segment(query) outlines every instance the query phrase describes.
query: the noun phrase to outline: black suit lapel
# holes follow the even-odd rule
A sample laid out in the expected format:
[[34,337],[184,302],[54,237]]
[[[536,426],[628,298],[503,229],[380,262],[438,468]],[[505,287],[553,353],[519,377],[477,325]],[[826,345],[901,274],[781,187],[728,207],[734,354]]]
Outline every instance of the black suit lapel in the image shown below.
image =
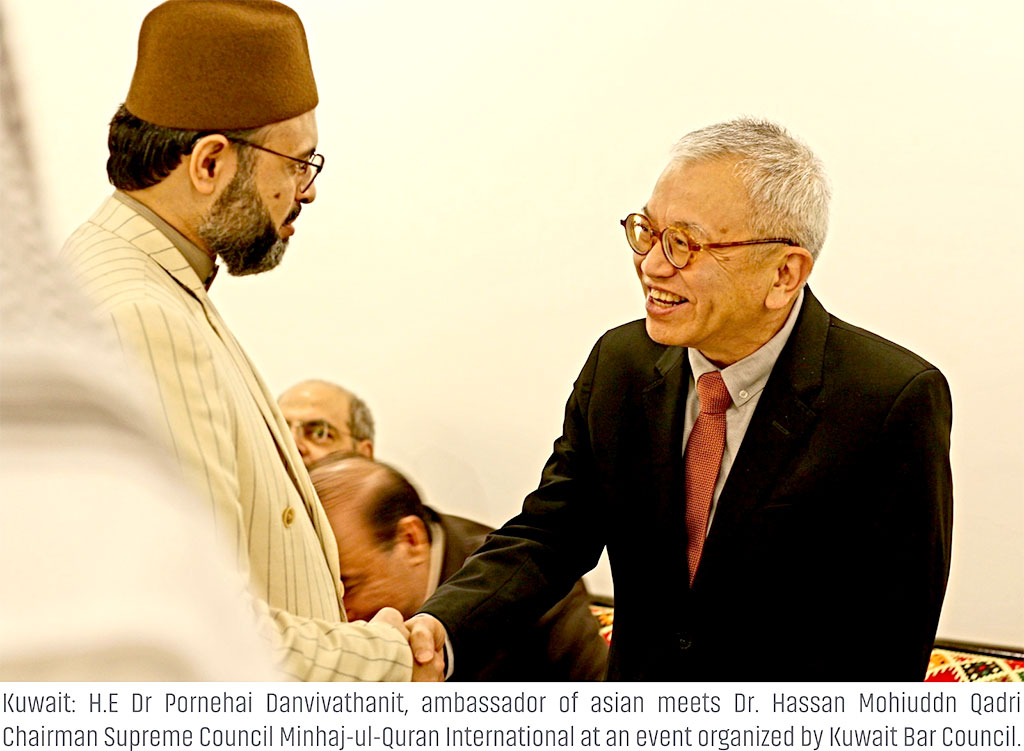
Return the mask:
[[811,407],[821,387],[825,343],[830,317],[808,289],[796,325],[772,372],[759,401],[718,502],[694,586],[699,587],[701,581],[713,576],[717,551],[728,546],[730,533],[751,511],[763,502],[768,489],[776,484],[777,477],[790,460],[817,415]]
[[654,380],[643,391],[647,431],[647,445],[643,447],[647,467],[643,478],[648,485],[647,494],[652,501],[653,523],[649,529],[653,532],[652,540],[660,540],[659,544],[652,545],[647,555],[662,557],[662,571],[671,572],[688,571],[686,551],[685,498],[684,469],[682,459],[682,440],[690,367],[685,348],[669,347],[656,362]]

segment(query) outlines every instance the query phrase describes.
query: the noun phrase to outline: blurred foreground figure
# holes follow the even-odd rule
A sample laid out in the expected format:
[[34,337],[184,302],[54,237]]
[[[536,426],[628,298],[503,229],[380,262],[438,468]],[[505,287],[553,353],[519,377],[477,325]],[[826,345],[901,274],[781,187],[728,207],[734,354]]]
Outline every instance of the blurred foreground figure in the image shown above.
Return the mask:
[[[231,274],[246,275],[271,270],[282,260],[301,210],[317,196],[314,181],[325,161],[316,151],[318,96],[301,21],[292,9],[271,0],[168,0],[145,17],[140,34],[138,59],[128,96],[110,123],[107,174],[117,190],[67,242],[62,253],[148,387],[147,400],[156,412],[161,435],[179,461],[190,488],[200,496],[214,530],[232,552],[238,570],[248,579],[253,599],[286,676],[309,680],[408,680],[413,674],[411,656],[398,613],[384,611],[373,624],[343,624],[342,593],[334,538],[282,416],[259,375],[207,295],[220,260]],[[419,678],[439,677],[439,670],[417,670]]]
[[124,375],[117,347],[96,324],[86,300],[58,263],[39,221],[39,206],[0,16],[0,194],[0,217],[5,235],[0,261],[0,444],[0,571],[0,681],[85,680],[278,680],[266,641],[258,637],[254,614],[243,598],[246,585],[215,541],[210,526],[194,497],[186,493],[140,402],[137,385]]
[[[385,605],[397,608],[406,617],[412,616],[440,583],[457,571],[493,529],[467,519],[441,514],[424,505],[414,487],[395,469],[357,455],[334,459],[332,454],[313,465],[311,477],[337,537],[347,613],[351,620],[369,618]],[[582,581],[577,581],[568,595],[512,639],[490,651],[480,663],[459,665],[459,680],[523,681],[601,680],[604,676],[609,650],[589,609],[589,599]]]
[[611,330],[595,345],[567,403],[563,433],[522,513],[489,537],[483,549],[433,595],[410,623],[416,659],[433,659],[447,628],[455,666],[496,648],[566,593],[607,547],[615,583],[615,620],[608,677],[635,680],[922,680],[942,605],[949,568],[952,498],[949,452],[951,401],[946,380],[936,368],[910,351],[830,315],[805,285],[827,230],[829,191],[822,167],[810,150],[771,122],[743,119],[701,129],[683,137],[645,205],[622,221],[646,303],[646,319]]

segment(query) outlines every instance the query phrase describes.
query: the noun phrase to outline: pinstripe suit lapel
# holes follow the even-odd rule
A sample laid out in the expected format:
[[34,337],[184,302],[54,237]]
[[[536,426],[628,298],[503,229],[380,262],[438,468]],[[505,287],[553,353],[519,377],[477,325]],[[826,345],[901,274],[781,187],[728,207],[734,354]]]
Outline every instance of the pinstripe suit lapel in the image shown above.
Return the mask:
[[182,253],[166,235],[132,208],[111,196],[93,216],[91,221],[123,238],[147,255],[189,292],[202,307],[210,324],[223,343],[243,378],[276,444],[279,455],[315,529],[335,581],[340,581],[336,544],[331,530],[285,423],[273,399],[258,372],[219,314],[209,297],[201,280]]
[[335,582],[340,582],[340,565],[338,561],[336,543],[331,529],[299,456],[287,427],[274,399],[253,364],[226,325],[202,286],[201,291],[197,296],[207,314],[208,319],[228,350],[260,411],[277,447],[279,456],[305,508],[319,539]]
[[202,303],[206,290],[192,267],[171,240],[148,220],[130,207],[112,196],[100,208],[90,221],[125,239],[147,255]]
[[283,417],[276,406],[276,402],[245,352],[226,326],[204,291],[202,302],[213,326],[228,348],[239,369],[242,373],[274,439],[281,459],[302,501],[319,537],[333,569],[338,571],[337,553],[333,535],[329,545],[325,543],[324,529],[330,530],[319,502]]

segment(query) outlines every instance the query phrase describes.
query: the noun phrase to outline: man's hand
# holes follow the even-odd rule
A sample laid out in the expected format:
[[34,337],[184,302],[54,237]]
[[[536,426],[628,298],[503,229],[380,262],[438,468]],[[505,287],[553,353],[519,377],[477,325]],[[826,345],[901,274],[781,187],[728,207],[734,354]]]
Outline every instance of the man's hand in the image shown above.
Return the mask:
[[444,649],[446,634],[443,625],[435,618],[426,614],[418,614],[405,622],[404,626],[408,629],[410,646],[413,653],[413,681],[443,681],[445,672]]
[[368,623],[375,624],[385,624],[390,626],[399,631],[403,638],[409,639],[410,635],[408,630],[405,625],[403,616],[396,608],[386,607],[378,611],[371,619]]

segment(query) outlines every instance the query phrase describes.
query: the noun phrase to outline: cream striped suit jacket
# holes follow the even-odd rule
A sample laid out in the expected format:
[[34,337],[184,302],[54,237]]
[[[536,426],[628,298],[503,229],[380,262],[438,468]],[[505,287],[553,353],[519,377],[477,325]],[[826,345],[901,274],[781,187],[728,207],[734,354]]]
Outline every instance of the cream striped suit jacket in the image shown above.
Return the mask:
[[62,254],[105,320],[109,320],[128,359],[139,366],[157,413],[156,419],[194,491],[207,506],[212,521],[248,582],[261,626],[274,643],[285,676],[305,680],[409,680],[412,662],[409,646],[396,630],[380,624],[345,623],[335,538],[299,456],[289,430],[271,394],[214,307],[196,273],[169,237],[136,211],[113,196],[66,241]]

